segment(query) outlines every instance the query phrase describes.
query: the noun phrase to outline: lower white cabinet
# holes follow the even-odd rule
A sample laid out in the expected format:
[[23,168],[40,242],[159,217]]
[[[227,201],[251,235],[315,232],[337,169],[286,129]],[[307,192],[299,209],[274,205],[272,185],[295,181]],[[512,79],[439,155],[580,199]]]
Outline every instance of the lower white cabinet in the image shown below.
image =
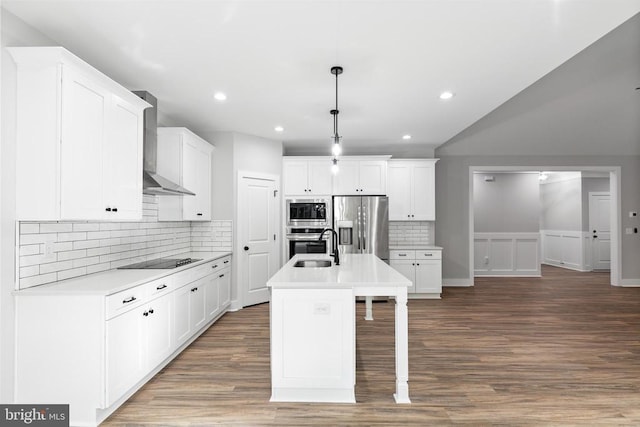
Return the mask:
[[87,292],[56,292],[53,286],[47,291],[16,292],[16,403],[30,404],[34,402],[70,404],[70,425],[98,425],[220,316],[230,305],[230,255],[111,295]]
[[416,298],[440,298],[442,287],[441,250],[427,249],[429,250],[390,250],[390,266],[398,271],[412,281],[412,286],[408,289],[409,297]]

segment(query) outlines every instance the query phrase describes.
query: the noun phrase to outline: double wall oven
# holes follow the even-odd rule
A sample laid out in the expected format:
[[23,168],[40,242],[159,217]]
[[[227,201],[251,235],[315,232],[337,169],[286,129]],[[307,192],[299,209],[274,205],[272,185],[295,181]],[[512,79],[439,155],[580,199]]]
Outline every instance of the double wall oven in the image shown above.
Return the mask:
[[323,229],[330,227],[331,219],[331,198],[304,199],[286,199],[286,249],[289,260],[296,254],[305,253],[329,253],[330,247],[330,233],[326,233],[321,240],[318,240]]

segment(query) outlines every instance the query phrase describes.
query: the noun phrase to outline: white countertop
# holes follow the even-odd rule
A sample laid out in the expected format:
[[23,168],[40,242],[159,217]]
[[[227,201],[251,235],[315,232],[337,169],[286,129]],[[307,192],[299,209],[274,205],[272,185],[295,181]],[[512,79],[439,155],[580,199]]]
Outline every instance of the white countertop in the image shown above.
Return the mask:
[[172,269],[116,269],[38,286],[14,292],[15,296],[44,295],[69,295],[73,294],[92,295],[110,295],[163,277],[183,271],[225,256],[232,255],[228,250],[219,252],[193,252],[180,254],[166,258],[193,258],[202,260]]
[[399,245],[389,246],[390,251],[391,250],[443,250],[443,248],[438,246],[423,244],[419,244],[411,245],[413,244],[408,244],[406,245]]
[[[316,287],[329,288],[351,288],[364,286],[371,287],[377,286],[384,287],[394,286],[399,287],[410,287],[412,282],[374,255],[370,254],[346,254],[340,256],[340,265],[335,265],[332,258],[324,254],[300,254],[295,256],[286,264],[267,282],[267,286],[274,288],[312,288]],[[300,259],[327,259],[332,261],[332,266],[311,268],[292,267]]]

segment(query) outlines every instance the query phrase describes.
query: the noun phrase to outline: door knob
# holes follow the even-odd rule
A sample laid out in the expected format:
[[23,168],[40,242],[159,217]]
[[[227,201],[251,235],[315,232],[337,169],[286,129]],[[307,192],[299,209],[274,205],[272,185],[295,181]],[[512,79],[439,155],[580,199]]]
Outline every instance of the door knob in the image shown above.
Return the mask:
[[244,246],[244,250],[247,251],[249,250],[249,247],[248,246]]

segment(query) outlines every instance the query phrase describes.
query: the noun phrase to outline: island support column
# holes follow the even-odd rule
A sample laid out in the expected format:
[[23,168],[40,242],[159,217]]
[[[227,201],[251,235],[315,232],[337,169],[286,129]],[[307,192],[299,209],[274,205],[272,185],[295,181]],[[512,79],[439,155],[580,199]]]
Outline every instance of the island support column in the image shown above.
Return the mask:
[[395,299],[396,303],[395,310],[395,350],[396,372],[396,392],[394,396],[396,403],[411,403],[409,396],[408,381],[408,320],[407,297],[407,288],[403,287],[398,289]]

